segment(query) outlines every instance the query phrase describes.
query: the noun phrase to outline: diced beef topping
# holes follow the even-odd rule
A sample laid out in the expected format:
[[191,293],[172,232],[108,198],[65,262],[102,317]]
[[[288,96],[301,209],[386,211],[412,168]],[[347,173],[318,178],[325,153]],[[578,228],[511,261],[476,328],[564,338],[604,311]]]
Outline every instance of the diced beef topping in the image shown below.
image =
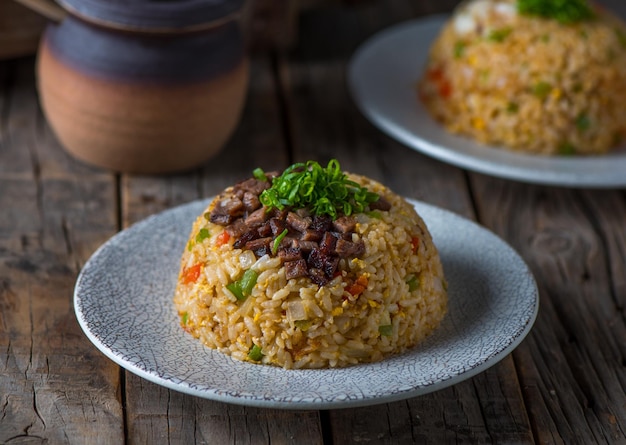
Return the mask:
[[304,259],[301,258],[297,260],[288,261],[284,261],[285,275],[288,280],[294,278],[304,277],[308,275],[308,270],[306,262]]
[[306,232],[311,223],[311,218],[303,217],[293,212],[288,212],[286,219],[287,224],[296,231],[301,232]]
[[391,205],[388,200],[387,200],[382,196],[379,195],[379,199],[369,204],[370,209],[373,210],[389,211],[391,209]]
[[[226,231],[235,239],[233,247],[252,251],[258,257],[268,254],[279,257],[283,263],[287,279],[307,277],[320,286],[327,284],[337,273],[338,265],[341,258],[354,258],[365,254],[365,245],[362,240],[352,241],[357,222],[353,216],[341,215],[334,220],[328,215],[314,215],[307,209],[267,209],[263,207],[260,198],[261,193],[271,186],[271,182],[280,173],[265,173],[267,181],[251,178],[237,184],[220,196],[207,218],[213,223],[224,226]],[[389,211],[391,204],[380,195],[378,200],[368,205],[370,210]],[[277,237],[282,239],[275,247]]]
[[341,216],[331,223],[333,227],[334,227],[336,231],[343,233],[348,233],[353,232],[356,225],[356,218],[349,216]]
[[278,256],[285,262],[289,262],[298,260],[303,258],[302,254],[302,250],[292,245],[292,246],[287,247],[278,251]]
[[218,201],[214,208],[210,214],[210,221],[216,224],[223,225],[229,225],[237,218],[243,216],[244,212],[244,206],[242,200],[234,196],[229,196],[222,200]]
[[341,239],[337,240],[335,251],[337,255],[342,258],[355,257],[362,255],[365,251],[365,247],[363,241],[355,242],[348,241]]

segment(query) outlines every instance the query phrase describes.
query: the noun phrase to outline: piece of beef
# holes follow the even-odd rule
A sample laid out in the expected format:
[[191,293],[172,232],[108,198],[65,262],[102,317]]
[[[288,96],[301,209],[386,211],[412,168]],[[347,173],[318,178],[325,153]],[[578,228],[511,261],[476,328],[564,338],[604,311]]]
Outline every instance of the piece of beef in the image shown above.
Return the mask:
[[270,246],[273,241],[273,237],[267,237],[263,238],[259,238],[249,241],[245,244],[245,248],[254,252],[257,257],[260,257],[271,252]]
[[339,239],[336,244],[335,251],[337,255],[342,258],[354,257],[358,257],[362,255],[365,251],[365,245],[363,241],[354,242],[341,239]]
[[249,192],[253,194],[258,197],[263,191],[270,187],[269,181],[262,181],[255,178],[249,178],[235,185],[235,190],[242,190],[245,192]]
[[379,195],[379,199],[369,204],[370,209],[373,210],[378,210],[387,211],[391,209],[391,205],[383,196]]
[[250,213],[260,208],[261,207],[261,203],[258,197],[259,196],[247,191],[243,195],[242,201],[245,209],[249,214]]
[[243,215],[244,211],[243,201],[233,196],[221,200],[219,200],[211,211],[210,220],[213,223],[224,226],[231,224],[235,219]]
[[354,231],[357,222],[355,218],[351,216],[341,216],[332,222],[332,225],[335,230],[341,233],[349,233]]
[[248,227],[253,228],[257,228],[261,226],[267,219],[266,211],[264,207],[261,207],[249,214],[245,219],[245,223]]
[[314,249],[315,249],[319,248],[319,244],[317,242],[313,241],[306,240],[300,239],[293,239],[292,242],[292,247],[300,249],[303,253],[303,254],[307,254],[309,253]]
[[291,261],[287,261],[284,263],[285,271],[285,276],[287,280],[294,278],[302,277],[308,275],[308,270],[306,262],[304,259],[301,258],[296,260]]
[[327,215],[315,215],[312,220],[311,224],[309,228],[323,233],[331,229],[332,223],[332,218]]
[[317,242],[321,240],[325,232],[317,230],[309,229],[308,229],[302,233],[300,239],[308,241],[315,241]]
[[270,222],[270,224],[271,230],[273,235],[276,236],[280,235],[286,228],[286,223],[284,220],[277,218],[271,218],[269,222]]
[[264,237],[271,236],[272,234],[272,230],[271,225],[269,220],[266,220],[262,225],[258,227],[257,231],[258,231],[260,237]]
[[281,249],[278,252],[278,257],[282,259],[285,262],[295,261],[303,258],[302,254],[302,250],[296,247],[293,247],[293,243],[292,245]]
[[295,230],[302,233],[307,230],[311,223],[310,218],[302,217],[297,214],[293,212],[288,212],[286,218],[286,223],[290,226]]
[[241,248],[248,248],[248,243],[259,238],[257,231],[253,229],[249,229],[238,237],[233,244],[233,247],[238,249]]
[[325,232],[319,244],[319,250],[325,255],[329,256],[335,253],[336,245],[337,241],[337,237],[330,232]]
[[228,234],[233,238],[237,238],[244,234],[249,228],[241,218],[235,220],[229,225],[225,229]]

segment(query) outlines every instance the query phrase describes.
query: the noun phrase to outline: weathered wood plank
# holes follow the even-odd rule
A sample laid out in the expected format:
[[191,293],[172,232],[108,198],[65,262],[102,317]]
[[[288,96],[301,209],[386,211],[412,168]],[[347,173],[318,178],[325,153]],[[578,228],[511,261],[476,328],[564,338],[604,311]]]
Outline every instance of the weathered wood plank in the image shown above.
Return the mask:
[[115,182],[113,176],[99,173],[77,163],[65,155],[50,133],[41,116],[35,91],[32,59],[4,64],[5,81],[1,88],[2,117],[0,131],[0,299],[0,442],[57,443],[106,443],[123,441],[123,420],[119,394],[119,370],[93,347],[82,333],[73,313],[72,292],[78,270],[93,250],[116,230],[115,207]]
[[566,443],[616,443],[626,440],[626,372],[624,366],[626,331],[623,304],[625,300],[624,273],[625,268],[626,202],[621,191],[582,191],[526,185],[475,175],[471,175],[481,222],[509,241],[527,261],[540,285],[541,309],[535,326],[528,340],[514,352],[523,389],[538,441],[543,442],[562,441]]

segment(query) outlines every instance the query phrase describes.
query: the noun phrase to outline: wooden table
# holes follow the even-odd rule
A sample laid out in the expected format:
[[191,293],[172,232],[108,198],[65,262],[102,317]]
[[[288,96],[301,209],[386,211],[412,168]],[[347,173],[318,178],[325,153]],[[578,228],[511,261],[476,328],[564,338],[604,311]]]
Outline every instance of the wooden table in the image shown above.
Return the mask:
[[[347,5],[329,3],[307,11],[300,18],[298,44],[292,51],[254,54],[248,102],[239,129],[220,156],[191,173],[166,176],[142,176],[111,173],[78,163],[63,151],[42,116],[36,92],[32,58],[0,62],[0,404],[0,443],[147,443],[272,443],[317,444],[382,443],[626,443],[626,193],[622,190],[582,190],[519,183],[465,171],[416,153],[380,133],[358,112],[348,94],[345,81],[347,61],[358,44],[375,31],[405,19],[431,13],[450,11],[456,1],[379,0]],[[538,282],[541,301],[537,324],[524,342],[500,363],[469,380],[437,392],[399,402],[359,408],[316,411],[286,411],[230,405],[189,396],[157,386],[118,367],[91,344],[77,324],[71,297],[78,272],[96,248],[117,232],[147,216],[182,203],[212,195],[250,173],[255,166],[276,170],[296,161],[315,159],[324,161],[337,156],[344,168],[379,179],[401,194],[440,206],[479,222],[511,244],[528,263]]]

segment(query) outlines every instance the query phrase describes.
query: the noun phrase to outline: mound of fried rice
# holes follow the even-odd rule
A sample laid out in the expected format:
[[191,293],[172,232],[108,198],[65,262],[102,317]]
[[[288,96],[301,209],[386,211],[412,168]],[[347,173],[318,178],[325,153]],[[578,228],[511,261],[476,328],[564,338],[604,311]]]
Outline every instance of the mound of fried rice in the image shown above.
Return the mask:
[[626,132],[626,25],[614,15],[590,3],[594,9],[593,18],[572,23],[518,13],[516,0],[473,0],[459,5],[432,45],[424,74],[419,83],[420,96],[426,107],[450,132],[468,136],[485,144],[507,147],[514,150],[543,155],[602,154],[619,145]]
[[[195,222],[181,261],[180,274],[174,300],[183,328],[206,345],[240,360],[288,368],[314,368],[343,367],[364,362],[373,362],[414,347],[438,326],[446,313],[447,303],[446,285],[439,255],[426,226],[411,204],[379,183],[361,176],[347,174],[350,179],[385,198],[391,205],[390,210],[355,214],[357,222],[354,235],[365,243],[365,253],[355,258],[341,260],[334,278],[324,285],[318,285],[306,276],[287,280],[281,259],[267,254],[259,258],[251,251],[233,247],[233,240],[223,243],[224,227],[210,222],[201,214]],[[240,278],[246,269],[253,269],[259,274],[256,283],[246,301],[239,301],[226,286]],[[200,265],[200,272],[193,280],[185,279],[187,271]],[[350,290],[357,281],[365,286],[354,296]],[[214,200],[205,211],[210,212],[214,205]],[[256,355],[252,356],[251,351],[256,348]]]

